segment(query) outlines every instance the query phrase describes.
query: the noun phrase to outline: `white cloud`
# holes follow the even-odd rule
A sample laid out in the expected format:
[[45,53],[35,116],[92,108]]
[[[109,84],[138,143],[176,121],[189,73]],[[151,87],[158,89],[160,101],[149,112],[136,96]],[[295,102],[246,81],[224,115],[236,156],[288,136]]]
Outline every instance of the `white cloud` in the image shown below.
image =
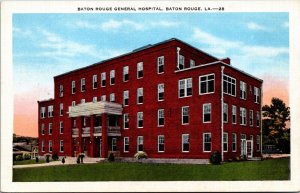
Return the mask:
[[101,29],[105,31],[112,30],[116,30],[122,28],[132,28],[136,30],[141,30],[145,29],[145,26],[143,24],[130,20],[124,19],[119,21],[112,19],[111,19],[107,21],[102,23],[101,25]]
[[247,24],[247,28],[251,30],[257,30],[266,31],[270,31],[270,29],[266,27],[261,25],[254,22],[250,22],[248,23]]
[[180,25],[180,23],[178,22],[163,20],[161,21],[153,22],[149,23],[154,27],[163,27],[167,28],[172,27],[176,27]]
[[32,35],[32,31],[28,29],[22,29],[15,27],[13,27],[13,35],[16,37],[23,38],[27,38],[31,36]]
[[283,23],[282,26],[282,27],[287,28],[289,28],[289,22],[287,21]]
[[91,22],[84,21],[78,20],[80,21],[76,21],[74,24],[74,26],[79,28],[94,29],[100,29],[100,26],[95,24],[89,23]]

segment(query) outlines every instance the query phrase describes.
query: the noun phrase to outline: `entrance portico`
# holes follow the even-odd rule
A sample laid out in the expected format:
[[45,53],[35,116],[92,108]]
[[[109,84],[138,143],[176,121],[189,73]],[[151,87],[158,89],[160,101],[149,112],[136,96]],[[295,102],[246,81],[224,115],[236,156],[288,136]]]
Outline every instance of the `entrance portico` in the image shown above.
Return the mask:
[[116,103],[102,101],[98,102],[83,103],[75,106],[70,106],[68,114],[71,119],[72,123],[72,130],[73,148],[74,156],[80,153],[84,153],[90,157],[99,157],[106,158],[108,151],[108,137],[117,137],[122,135],[120,129],[122,110],[123,110],[122,105]]

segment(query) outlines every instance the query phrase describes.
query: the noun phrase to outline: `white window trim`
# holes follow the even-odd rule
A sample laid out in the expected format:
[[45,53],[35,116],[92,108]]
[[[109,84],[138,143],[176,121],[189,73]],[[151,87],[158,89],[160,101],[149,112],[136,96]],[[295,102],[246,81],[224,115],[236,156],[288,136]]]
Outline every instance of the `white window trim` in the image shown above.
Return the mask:
[[[212,137],[211,132],[205,132],[207,133],[203,133],[203,152],[211,152],[212,148]],[[210,142],[210,151],[205,151],[205,134],[209,134],[210,136],[211,141]]]
[[[192,78],[184,78],[186,79],[182,79],[178,80],[178,94],[178,98],[183,98],[192,97],[193,95],[193,83]],[[180,81],[184,81],[185,82],[184,87],[185,85],[184,90],[184,96],[180,96],[180,83],[179,83]],[[188,79],[191,79],[191,88],[192,92],[191,95],[188,96],[187,93],[187,87],[188,89],[187,85]]]
[[[232,147],[232,152],[236,152],[237,150],[237,134],[236,133],[232,133],[232,146],[233,148],[233,143],[235,143],[235,149],[234,151]],[[233,140],[233,135],[235,135],[235,140]]]
[[[161,153],[165,152],[165,139],[164,135],[158,135],[157,140],[157,152]],[[164,148],[164,150],[162,151],[159,150],[160,141],[159,143],[160,136],[161,137],[163,137],[164,143],[163,142]]]
[[[128,153],[129,151],[130,150],[126,151],[125,149],[126,143],[125,144],[126,140],[124,139],[128,139],[128,147],[129,147],[129,137],[124,137],[123,142],[123,151],[124,153]],[[128,149],[129,149],[129,148],[128,148]]]
[[83,86],[85,86],[86,85],[85,78],[81,78],[81,89],[80,87],[81,91],[81,92],[85,92],[86,91],[86,87],[83,91]]
[[43,119],[46,117],[46,108],[45,107],[41,107],[40,110],[40,118]]
[[144,65],[143,67],[143,62],[138,62],[137,65],[137,79],[142,79],[144,75],[141,77],[138,76],[139,71],[138,67],[141,63],[142,69],[141,71],[143,72],[144,70],[143,69]]
[[45,124],[43,122],[41,125],[41,135],[45,135]]
[[[240,99],[246,100],[247,98],[247,86],[246,82],[240,81],[240,92],[242,91],[243,94],[244,93],[241,97],[240,95]],[[241,91],[241,88],[244,89],[242,90]]]
[[[188,153],[190,149],[190,138],[189,134],[182,134],[182,151],[184,153]],[[184,142],[183,144],[184,140],[183,141],[184,137],[184,136],[188,136],[188,140],[189,144],[188,142],[189,146],[189,150],[188,151],[184,151],[183,148],[184,150]]]
[[[52,135],[53,131],[53,123],[49,123],[48,126],[48,135]],[[51,126],[51,134],[50,131],[50,124]]]
[[130,127],[126,128],[125,125],[125,115],[127,115],[128,119],[128,125],[129,123],[129,113],[124,113],[123,116],[123,129],[130,129],[128,128]]
[[61,132],[62,130],[63,129],[64,129],[63,121],[60,121],[60,130],[60,134],[63,134],[65,132]]
[[[253,110],[249,110],[249,126],[252,127],[253,127],[254,123],[254,115]],[[251,121],[251,115],[252,117],[252,123],[251,123],[250,119]]]
[[[76,90],[76,82],[73,80],[71,84],[71,93],[74,94],[75,94]],[[73,93],[73,89],[74,87],[75,91]]]
[[76,105],[76,101],[72,101],[72,104],[70,105],[75,106]]
[[101,95],[101,101],[106,101],[106,95]]
[[[225,132],[222,134],[224,135],[223,138],[223,152],[228,152],[228,134],[229,133]],[[227,144],[227,150],[224,149],[224,144]],[[226,136],[226,141],[224,140],[224,136]]]
[[[100,82],[101,86],[102,87],[106,87],[106,72],[102,72],[101,75],[101,84]],[[105,83],[105,85],[102,84],[104,79]],[[104,78],[103,79],[103,77],[104,77]]]
[[[190,110],[189,106],[183,106],[181,109],[181,124],[184,125],[189,125],[190,121]],[[184,108],[188,108],[188,119],[189,119],[188,123],[183,123],[183,110]]]
[[[255,151],[260,152],[261,146],[261,140],[260,135],[257,135],[256,138],[256,146],[257,148],[257,144],[259,144],[259,148]],[[260,143],[258,143],[258,142],[259,142]]]
[[[255,101],[253,101],[257,104],[259,104],[259,101],[261,100],[260,97],[260,89],[259,88],[254,86],[254,97]],[[259,100],[257,100],[258,98]]]
[[159,118],[159,112],[162,111],[163,111],[163,115],[164,115],[165,115],[164,110],[165,109],[158,109],[157,114],[157,127],[164,127],[165,123],[165,117],[163,116],[164,122],[164,124],[163,125],[159,125],[159,120],[160,116]]
[[[137,88],[137,102],[138,106],[140,104],[143,104],[144,100],[144,96],[143,87],[139,88]],[[140,103],[139,100],[139,90],[143,91],[142,92],[142,93],[141,97],[143,98],[143,101]]]
[[59,112],[60,116],[63,116],[63,111],[62,113],[63,109],[63,103],[60,103],[60,111]]
[[[115,98],[115,93],[111,93],[110,96],[110,102],[115,102],[116,101]],[[112,99],[113,99],[113,100],[112,101]]]
[[41,143],[41,151],[44,152],[45,152],[45,144],[44,139]]
[[[129,106],[129,90],[125,90],[124,92],[123,90],[123,106]],[[125,99],[128,99],[128,104],[125,104]],[[125,93],[127,92],[128,93],[127,96],[127,98],[125,98]]]
[[[52,140],[49,140],[48,143],[48,152],[52,152],[53,148],[53,145]],[[50,149],[51,146],[51,151]],[[51,145],[50,146],[50,144],[51,144]]]
[[[137,128],[143,128],[144,124],[144,119],[143,112],[137,112]],[[143,114],[142,115],[143,126],[141,127],[139,127],[139,114]]]
[[[189,65],[190,69],[192,67],[195,67],[196,66],[195,61],[196,60],[190,59],[190,67]],[[191,65],[192,63],[194,65],[192,66]]]
[[64,143],[63,140],[60,140],[60,152],[65,152],[63,151],[65,150],[61,151],[61,147],[65,148],[64,147]]
[[[235,124],[236,126],[237,122],[237,106],[236,105],[232,105],[232,120],[232,124]],[[233,115],[235,115],[235,122],[233,122]],[[234,112],[233,110],[234,108],[235,110]]]
[[[199,76],[199,95],[204,95],[211,94],[215,93],[215,73],[210,73],[212,74],[208,74]],[[214,76],[214,80],[213,78],[214,82],[214,90],[213,88],[214,91],[213,92],[201,93],[201,77],[209,76],[212,75]]]
[[[202,116],[203,120],[202,118],[203,121],[201,122],[206,123],[211,123],[212,121],[212,107],[211,103],[205,103],[204,105],[203,103],[203,109],[202,111],[203,117]],[[210,121],[204,121],[204,114],[205,116],[204,109],[205,111],[205,106],[210,106]]]
[[[161,56],[157,57],[157,74],[163,74],[164,72],[166,70],[163,70],[163,72],[159,72],[159,66],[162,66],[160,65],[164,66],[165,65],[164,62],[165,64],[164,57],[165,56]],[[161,64],[159,64],[159,58],[163,58],[163,63]],[[164,67],[163,66],[163,68],[164,68]]]
[[59,85],[59,97],[63,97],[63,85]]
[[[112,152],[115,152],[117,150],[117,138],[115,137],[113,137],[111,142],[111,150],[112,150]],[[115,146],[116,150],[113,150],[113,147]],[[114,142],[114,141],[116,141]],[[114,143],[116,143],[114,144]]]
[[[242,122],[244,121],[240,122],[240,125],[245,126],[247,125],[247,109],[243,107],[240,107],[240,118],[241,116],[243,121],[244,119],[245,118],[245,123]],[[243,111],[245,113],[245,117],[243,115]]]
[[[160,101],[164,101],[165,96],[165,92],[164,83],[159,83],[157,86],[157,100]],[[163,99],[159,99],[159,92],[160,94],[159,90],[159,86],[162,85],[163,85],[163,89],[164,87],[163,92],[160,93],[163,93],[164,97]]]
[[[234,78],[228,75],[224,74],[223,76],[225,76],[235,80],[235,85],[234,83],[235,87],[235,95],[234,95],[224,92],[224,94],[231,96],[236,97],[237,93],[236,91],[236,87],[237,81],[236,83],[236,78]],[[223,81],[225,81],[224,78]],[[227,80],[226,82],[228,82]],[[223,85],[223,82],[222,83]],[[232,83],[231,82],[231,84],[232,84]]]
[[[225,112],[225,114],[227,115],[227,120],[223,120],[224,123],[228,123],[229,116],[228,116],[228,104],[227,103],[223,103],[224,107],[223,107],[223,114]],[[227,108],[225,109],[225,105]],[[226,110],[226,111],[225,111]],[[224,117],[225,117],[225,116]]]
[[139,145],[139,140],[141,137],[143,144],[142,142],[143,148],[143,152],[144,150],[144,140],[143,136],[137,136],[137,152],[142,152],[140,151],[139,151],[139,147],[140,143]]
[[124,66],[123,69],[123,79],[122,77],[123,81],[124,82],[128,82],[129,80],[130,79],[126,80],[125,79],[125,74],[126,76],[125,71],[126,67],[128,70],[127,69],[128,72],[127,73],[129,77],[129,66]]
[[[113,77],[115,79],[115,70],[111,70],[110,73],[110,85],[115,85],[115,81],[114,79],[114,83],[113,84],[111,80],[112,80]],[[113,73],[113,76],[112,75]]]
[[98,86],[94,87],[94,84],[97,83],[97,75],[95,75],[97,74],[93,75],[92,80],[93,78],[92,85],[93,89],[97,89]]

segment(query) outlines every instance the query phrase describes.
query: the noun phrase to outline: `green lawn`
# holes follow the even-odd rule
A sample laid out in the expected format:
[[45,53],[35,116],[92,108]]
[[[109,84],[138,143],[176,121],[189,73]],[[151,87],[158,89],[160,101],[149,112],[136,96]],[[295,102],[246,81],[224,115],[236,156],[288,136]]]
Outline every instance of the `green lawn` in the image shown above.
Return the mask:
[[68,165],[42,167],[13,169],[13,181],[17,182],[22,181],[103,181],[167,181],[210,180],[290,180],[290,172],[289,168],[290,158],[284,158],[280,159],[273,159],[261,161],[233,162],[220,165],[213,165],[161,164],[129,163],[102,163],[90,164]]
[[31,159],[29,160],[15,161],[13,161],[13,165],[19,165],[34,164],[38,164],[45,163],[45,160],[39,160],[39,162],[36,162],[35,159]]

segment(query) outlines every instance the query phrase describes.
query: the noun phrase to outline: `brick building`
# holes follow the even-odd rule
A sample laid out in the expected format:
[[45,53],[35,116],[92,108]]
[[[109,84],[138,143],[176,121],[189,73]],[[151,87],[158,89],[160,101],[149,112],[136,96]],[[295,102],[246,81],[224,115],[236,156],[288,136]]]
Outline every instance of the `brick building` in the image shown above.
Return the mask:
[[241,155],[246,155],[250,157],[261,155],[261,96],[262,80],[257,78],[230,65],[230,59],[219,59],[177,39],[171,39],[153,45],[149,45],[136,49],[129,53],[62,74],[54,77],[54,99],[43,101],[38,101],[39,117],[38,125],[39,131],[39,149],[40,155],[47,153],[70,156],[74,156],[81,152],[91,157],[107,157],[108,152],[112,151],[123,157],[132,157],[137,151],[145,151],[150,158],[183,158],[206,159],[216,150],[221,152],[224,160]]

